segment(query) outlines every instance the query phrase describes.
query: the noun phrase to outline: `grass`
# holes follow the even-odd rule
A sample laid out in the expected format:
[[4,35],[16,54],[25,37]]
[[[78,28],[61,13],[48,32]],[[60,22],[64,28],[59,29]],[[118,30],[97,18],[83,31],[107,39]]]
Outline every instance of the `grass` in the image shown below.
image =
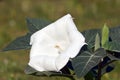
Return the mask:
[[[119,17],[120,9],[120,1],[118,0],[73,0],[28,0],[0,0],[0,47],[1,49],[11,41],[15,39],[16,37],[24,35],[27,31],[27,27],[25,20],[26,17],[37,18],[44,18],[49,20],[54,21],[64,15],[68,13],[69,13],[75,18],[74,20],[79,30],[82,31],[87,29],[96,28],[102,28],[103,24],[105,23],[110,27],[112,27],[120,25],[120,15]],[[28,75],[27,76],[24,72],[24,69],[27,64],[29,60],[29,50],[23,50],[21,51],[12,51],[3,53],[2,51],[0,54],[0,80],[64,80],[69,80],[68,78],[64,78],[54,77],[50,78],[46,77],[36,77]],[[116,69],[109,73],[104,76],[103,76],[102,80],[120,80],[120,75],[119,77],[120,68],[119,70],[120,64],[120,62],[115,63],[117,64]]]

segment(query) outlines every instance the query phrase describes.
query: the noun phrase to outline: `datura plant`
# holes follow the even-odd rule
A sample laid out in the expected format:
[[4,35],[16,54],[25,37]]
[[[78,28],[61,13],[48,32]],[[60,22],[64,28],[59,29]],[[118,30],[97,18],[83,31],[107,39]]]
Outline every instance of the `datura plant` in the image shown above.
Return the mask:
[[74,80],[78,79],[82,77],[86,80],[101,80],[101,78],[104,74],[109,72],[113,70],[114,66],[113,62],[118,61],[120,60],[120,27],[108,28],[106,24],[104,26],[101,30],[99,29],[94,29],[88,30],[81,32],[78,31],[76,25],[74,24],[72,16],[69,13],[56,21],[52,23],[50,21],[39,19],[34,19],[28,18],[26,19],[28,28],[29,29],[28,33],[24,36],[19,37],[17,38],[5,47],[2,51],[18,50],[23,49],[30,49],[30,56],[29,60],[28,65],[26,65],[25,73],[30,75],[39,76],[49,76],[47,77],[56,76],[61,76],[68,77],[73,80]]

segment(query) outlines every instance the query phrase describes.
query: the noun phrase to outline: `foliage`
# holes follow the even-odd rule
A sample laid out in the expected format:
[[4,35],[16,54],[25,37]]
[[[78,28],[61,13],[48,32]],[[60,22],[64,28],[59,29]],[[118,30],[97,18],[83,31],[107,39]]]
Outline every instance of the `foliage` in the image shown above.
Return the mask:
[[108,44],[109,39],[108,41],[109,37],[108,39],[109,35],[109,30],[107,26],[105,25],[107,24],[105,24],[102,30],[102,37],[101,44],[104,49],[104,46],[107,42]]
[[78,77],[82,77],[86,75],[94,66],[96,66],[105,55],[105,53],[106,53],[104,49],[100,48],[99,49],[94,52],[94,54],[92,51],[92,53],[88,51],[85,51],[83,52],[78,56],[72,60],[72,63],[74,64],[72,64],[74,68],[75,72]]
[[[73,63],[72,64],[68,66],[67,64],[65,67],[66,68],[62,68],[64,69],[60,71],[63,73],[57,72],[41,72],[37,71],[29,66],[25,69],[25,73],[28,74],[36,76],[64,76],[69,77],[73,79],[75,79],[74,78],[76,74],[78,78],[84,77],[86,80],[89,74],[90,76],[88,77],[92,80],[94,79],[92,78],[98,79],[96,80],[101,80],[102,75],[113,70],[114,66],[113,68],[112,64],[113,66],[112,62],[119,60],[120,60],[120,46],[119,42],[120,38],[120,27],[112,28],[109,30],[107,26],[105,24],[102,30],[95,29],[89,30],[82,32],[85,37],[86,41],[88,45],[84,46],[82,49],[79,53],[79,55],[69,61]],[[29,31],[27,34],[27,35],[20,37],[16,39],[12,42],[6,47],[1,51],[4,51],[15,50],[26,49],[30,48],[29,42],[31,34],[42,28],[50,23],[49,21],[37,19],[33,19],[27,18],[27,23]],[[70,68],[71,65],[74,68]]]

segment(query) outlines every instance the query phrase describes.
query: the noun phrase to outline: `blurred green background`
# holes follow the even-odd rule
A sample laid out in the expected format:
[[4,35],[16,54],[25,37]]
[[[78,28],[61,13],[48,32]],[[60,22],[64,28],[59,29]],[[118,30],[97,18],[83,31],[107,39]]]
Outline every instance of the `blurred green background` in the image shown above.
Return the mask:
[[[0,0],[0,49],[1,49],[6,46],[6,45],[17,37],[26,34],[27,30],[26,21],[25,22],[26,17],[35,18],[42,18],[47,19],[51,21],[54,21],[59,18],[63,16],[68,13],[69,13],[75,18],[74,20],[80,32],[81,31],[93,28],[102,28],[103,24],[106,23],[110,27],[120,26],[120,0]],[[26,66],[29,60],[29,50],[19,50],[21,51],[17,51],[1,52],[0,55],[0,80],[64,80],[69,80],[68,78],[64,78],[54,77],[50,78],[46,77],[36,77],[28,75],[27,76],[24,72],[24,69]],[[111,72],[102,77],[102,80],[120,80],[120,73],[119,75],[120,69],[120,62],[116,62],[117,65],[115,69]]]

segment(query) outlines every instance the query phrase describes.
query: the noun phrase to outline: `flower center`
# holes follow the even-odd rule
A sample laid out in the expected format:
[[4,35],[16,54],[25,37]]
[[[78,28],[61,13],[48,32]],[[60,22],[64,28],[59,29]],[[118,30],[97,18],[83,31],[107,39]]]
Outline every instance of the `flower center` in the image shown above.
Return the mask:
[[56,44],[55,47],[55,48],[59,49],[58,50],[59,55],[63,50],[60,46],[61,45]]
[[60,46],[59,45],[55,45],[55,48],[60,48]]

